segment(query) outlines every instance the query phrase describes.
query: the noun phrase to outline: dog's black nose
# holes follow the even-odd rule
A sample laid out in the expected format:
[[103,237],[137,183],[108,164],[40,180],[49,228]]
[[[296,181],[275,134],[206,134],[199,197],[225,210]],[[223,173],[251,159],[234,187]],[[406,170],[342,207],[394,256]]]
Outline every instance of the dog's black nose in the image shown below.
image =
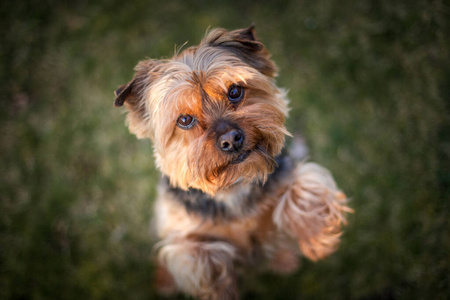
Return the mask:
[[242,131],[238,129],[232,129],[221,135],[218,139],[218,145],[221,150],[227,152],[239,151],[242,146],[244,138]]

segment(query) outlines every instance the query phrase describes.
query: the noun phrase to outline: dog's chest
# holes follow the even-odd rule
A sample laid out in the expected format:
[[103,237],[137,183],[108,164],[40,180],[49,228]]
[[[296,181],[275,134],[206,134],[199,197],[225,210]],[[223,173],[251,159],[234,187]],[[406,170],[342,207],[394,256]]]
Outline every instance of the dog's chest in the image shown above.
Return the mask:
[[239,185],[225,193],[217,194],[214,198],[200,191],[193,189],[187,191],[177,188],[171,187],[167,178],[163,178],[159,187],[159,194],[155,208],[156,231],[160,239],[176,237],[185,238],[193,235],[212,239],[227,240],[244,249],[252,249],[255,245],[263,243],[275,229],[272,217],[274,206],[278,200],[276,196],[279,189],[283,189],[283,184],[281,184],[290,173],[292,165],[287,156],[278,156],[277,161],[278,167],[268,180],[265,185],[255,184],[244,187]]
[[260,243],[266,233],[272,229],[273,223],[271,220],[271,207],[261,204],[266,201],[265,194],[260,191],[252,191],[255,193],[247,193],[244,199],[242,198],[229,202],[242,202],[242,207],[239,207],[236,203],[231,206],[223,202],[204,196],[193,191],[186,193],[170,188],[161,193],[156,203],[155,212],[156,227],[158,236],[163,239],[176,236],[181,237],[185,237],[194,235],[206,238],[230,241],[241,249],[249,249],[253,247],[255,243]]

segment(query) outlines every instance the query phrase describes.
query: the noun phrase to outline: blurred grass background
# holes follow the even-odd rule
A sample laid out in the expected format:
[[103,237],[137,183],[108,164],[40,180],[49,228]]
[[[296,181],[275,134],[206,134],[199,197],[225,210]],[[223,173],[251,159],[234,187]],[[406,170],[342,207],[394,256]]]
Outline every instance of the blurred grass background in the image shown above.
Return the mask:
[[155,1],[87,1],[1,1],[0,7],[1,63],[0,151],[1,155],[0,190],[0,299],[159,299],[152,286],[152,248],[150,215],[158,174],[153,165],[150,142],[138,140],[125,129],[123,111],[112,107],[115,87],[130,81],[135,63],[144,58],[171,57],[175,45],[198,43],[208,27],[242,28],[255,21],[258,35],[272,53],[280,69],[279,85],[290,89],[292,111],[288,125],[291,132],[304,134],[309,146],[311,158],[330,168],[341,186],[351,198],[356,213],[350,217],[341,249],[327,260],[315,264],[304,260],[300,272],[287,277],[264,274],[247,278],[241,282],[243,299],[450,299],[450,124],[449,119],[450,105],[450,7],[448,1],[327,0],[307,1]]

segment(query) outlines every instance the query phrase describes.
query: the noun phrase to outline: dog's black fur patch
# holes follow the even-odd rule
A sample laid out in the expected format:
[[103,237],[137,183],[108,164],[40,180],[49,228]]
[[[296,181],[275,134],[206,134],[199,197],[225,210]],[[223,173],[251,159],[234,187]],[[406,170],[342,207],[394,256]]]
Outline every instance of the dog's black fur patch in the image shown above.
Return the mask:
[[[188,213],[198,214],[200,216],[205,219],[212,219],[218,221],[230,220],[236,217],[230,206],[223,201],[219,201],[198,189],[190,189],[186,191],[179,188],[171,187],[168,178],[164,177],[162,180],[167,192],[173,196],[172,198],[181,203],[185,208]],[[262,194],[268,192],[282,180],[292,171],[293,167],[292,159],[287,154],[281,154],[275,158],[277,165],[275,170],[269,177],[267,181],[264,185],[258,184],[254,184],[251,195],[242,202],[242,212],[251,212],[260,203]]]

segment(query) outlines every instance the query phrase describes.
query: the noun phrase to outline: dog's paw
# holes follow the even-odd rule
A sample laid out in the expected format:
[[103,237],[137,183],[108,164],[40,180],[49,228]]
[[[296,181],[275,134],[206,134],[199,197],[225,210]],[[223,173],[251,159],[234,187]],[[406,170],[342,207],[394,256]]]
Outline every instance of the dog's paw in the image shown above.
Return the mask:
[[275,223],[280,230],[287,233],[298,241],[299,248],[305,256],[314,261],[322,258],[330,254],[335,251],[340,241],[341,231],[341,226],[346,223],[345,213],[353,211],[346,205],[347,201],[346,196],[337,188],[334,180],[329,171],[315,163],[305,163],[297,167],[294,171],[292,181],[282,195],[275,209],[273,217]]
[[236,250],[234,246],[223,241],[211,241],[194,236],[189,237],[171,238],[161,241],[158,246],[158,256],[159,262],[171,275],[176,285],[181,291],[203,300],[234,300],[238,298],[235,274],[233,264],[236,254]]

